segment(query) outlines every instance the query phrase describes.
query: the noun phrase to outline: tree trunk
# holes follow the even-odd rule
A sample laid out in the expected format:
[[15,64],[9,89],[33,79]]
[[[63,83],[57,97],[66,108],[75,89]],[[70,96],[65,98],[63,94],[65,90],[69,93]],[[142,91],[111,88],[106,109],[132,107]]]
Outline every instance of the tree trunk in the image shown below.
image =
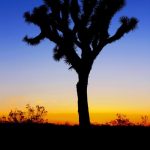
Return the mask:
[[87,88],[88,84],[88,78],[89,74],[88,73],[86,74],[79,74],[79,80],[77,84],[77,89],[78,103],[78,107],[79,121],[79,125],[82,127],[89,127],[90,125],[90,120],[88,106]]

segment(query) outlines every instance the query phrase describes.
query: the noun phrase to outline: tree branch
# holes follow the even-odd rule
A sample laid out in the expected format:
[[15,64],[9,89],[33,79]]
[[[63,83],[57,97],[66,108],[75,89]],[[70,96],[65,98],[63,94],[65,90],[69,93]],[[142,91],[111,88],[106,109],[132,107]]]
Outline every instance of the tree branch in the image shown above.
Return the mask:
[[97,46],[92,52],[92,56],[93,62],[102,50],[103,48],[107,43],[105,42],[99,42]]
[[45,37],[42,33],[42,31],[39,35],[33,38],[29,38],[28,36],[25,36],[23,40],[24,41],[31,45],[36,45],[40,43],[40,41],[44,39]]
[[71,0],[71,6],[70,11],[71,17],[73,21],[75,26],[77,27],[79,24],[79,19],[80,21],[79,17],[80,13],[80,8],[78,2],[78,0]]
[[108,38],[107,43],[111,43],[116,41],[123,37],[124,35],[125,34],[131,31],[132,30],[134,30],[137,26],[138,20],[136,18],[132,18],[130,19],[126,17],[122,17],[121,19],[120,17],[120,21],[122,24],[118,29],[114,35],[112,37]]

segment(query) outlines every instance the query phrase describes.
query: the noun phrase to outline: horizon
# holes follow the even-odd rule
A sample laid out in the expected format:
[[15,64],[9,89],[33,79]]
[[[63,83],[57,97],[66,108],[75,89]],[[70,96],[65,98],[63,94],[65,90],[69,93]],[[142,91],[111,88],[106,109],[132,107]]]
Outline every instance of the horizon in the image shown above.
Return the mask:
[[[91,124],[100,125],[105,125],[117,119],[117,114],[122,115],[120,116],[125,116],[126,119],[129,119],[130,122],[136,125],[142,123],[142,117],[148,117],[146,121],[146,124],[142,124],[145,125],[150,126],[150,113],[130,113],[126,112],[122,113],[112,112],[99,112],[97,113],[90,113]],[[65,112],[59,113],[61,112],[47,112],[47,113],[43,118],[45,121],[49,123],[60,124],[77,125],[78,123],[78,115],[77,113]],[[24,106],[24,109],[21,109],[17,108],[9,110],[7,113],[0,113],[0,120],[3,117],[8,117],[10,112],[13,111],[17,111],[17,110],[21,111],[25,113],[25,117],[27,112]],[[30,106],[34,108],[36,107],[32,106]]]
[[[30,36],[36,35],[39,30],[36,26],[26,24],[23,17],[24,12],[31,11],[35,6],[39,6],[42,4],[42,0],[38,0],[35,2],[31,2],[31,0],[27,0],[23,2],[15,0],[11,2],[7,0],[1,0],[0,13],[1,22],[0,27],[0,31],[1,35],[0,40],[0,102],[0,116],[15,108],[22,109],[24,108],[25,104],[36,105],[41,105],[45,107],[49,114],[59,114],[55,121],[63,119],[64,122],[78,122],[77,113],[77,99],[76,90],[77,76],[75,71],[69,70],[67,65],[62,61],[58,63],[54,61],[52,57],[53,47],[54,45],[47,40],[42,41],[42,43],[37,46],[32,47],[23,42],[22,39],[26,34]],[[150,55],[149,46],[150,48],[150,29],[149,31],[150,24],[149,20],[150,8],[149,10],[150,0],[145,0],[136,2],[133,0],[126,0],[127,2],[126,6],[113,17],[110,29],[110,34],[114,33],[119,25],[119,17],[123,15],[137,17],[139,20],[138,28],[133,32],[126,35],[120,40],[105,47],[96,60],[90,74],[88,88],[88,98],[91,121],[96,122],[110,121],[111,118],[115,117],[116,113],[126,114],[130,116],[132,120],[137,120],[139,115],[146,115],[150,116]],[[74,117],[69,117],[69,114],[74,114]],[[55,120],[55,115],[51,118]],[[100,117],[96,116],[101,113]],[[61,117],[65,114],[63,118]]]

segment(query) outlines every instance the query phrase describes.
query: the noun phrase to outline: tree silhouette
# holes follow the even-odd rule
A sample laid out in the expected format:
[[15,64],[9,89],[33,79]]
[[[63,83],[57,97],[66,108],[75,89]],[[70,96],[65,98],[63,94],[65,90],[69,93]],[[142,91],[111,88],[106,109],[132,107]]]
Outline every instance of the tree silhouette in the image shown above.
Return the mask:
[[111,21],[114,15],[125,6],[125,0],[43,0],[44,4],[42,6],[34,8],[32,13],[28,12],[24,13],[25,20],[26,22],[36,24],[40,29],[40,34],[30,39],[27,35],[23,40],[31,45],[36,45],[40,43],[43,39],[47,38],[52,42],[56,44],[54,50],[54,58],[57,62],[62,59],[70,66],[69,69],[74,69],[78,75],[79,80],[77,84],[78,108],[79,118],[79,122],[81,126],[85,127],[90,125],[90,120],[88,108],[87,87],[89,74],[91,70],[94,61],[98,55],[106,45],[118,40],[130,31],[136,28],[138,22],[136,18],[121,17],[120,20],[121,25],[117,30],[115,34],[111,36],[108,32]]

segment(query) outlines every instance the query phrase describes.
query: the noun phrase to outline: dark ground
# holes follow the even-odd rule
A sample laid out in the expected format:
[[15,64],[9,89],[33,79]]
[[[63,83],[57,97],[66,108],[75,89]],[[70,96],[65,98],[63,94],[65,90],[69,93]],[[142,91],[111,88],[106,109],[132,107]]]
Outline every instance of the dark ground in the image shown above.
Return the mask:
[[22,150],[23,149],[53,149],[51,150],[60,149],[83,149],[87,148],[92,150],[97,149],[103,150],[112,149],[112,150],[116,149],[125,150],[129,149],[137,150],[135,149],[146,150],[150,150],[150,127],[131,126],[125,127],[117,126],[119,127],[101,126],[93,126],[89,128],[85,129],[81,128],[77,126],[71,126],[47,124],[0,124],[0,150],[6,149],[11,146],[11,150],[13,148]]

